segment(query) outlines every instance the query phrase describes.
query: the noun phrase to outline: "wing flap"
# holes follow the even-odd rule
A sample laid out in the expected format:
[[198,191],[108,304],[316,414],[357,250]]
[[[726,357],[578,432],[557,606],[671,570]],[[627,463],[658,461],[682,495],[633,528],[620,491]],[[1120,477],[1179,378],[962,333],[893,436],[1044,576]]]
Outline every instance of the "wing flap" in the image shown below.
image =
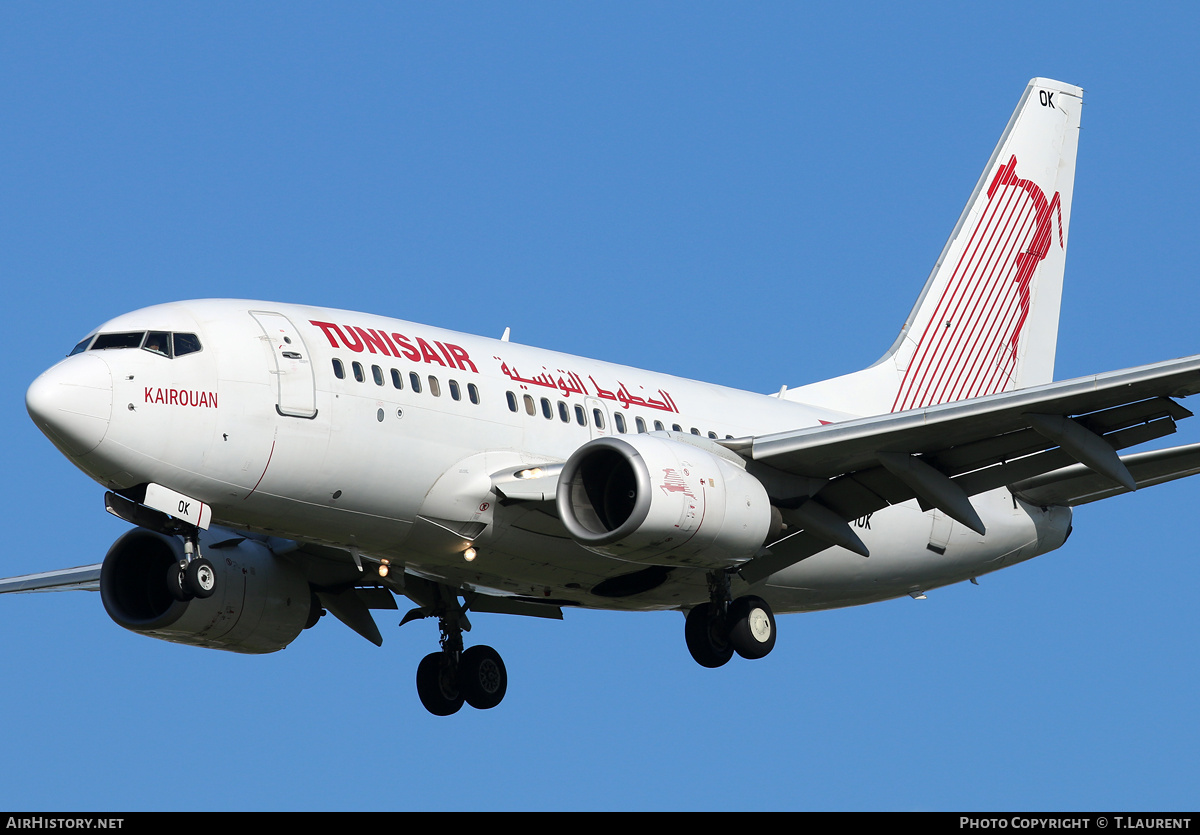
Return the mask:
[[[1075,464],[1012,484],[1010,488],[1018,498],[1038,506],[1077,506],[1124,493],[1129,491],[1079,464]],[[1121,460],[1132,475],[1139,489],[1200,473],[1200,443],[1122,456]]]
[[[748,580],[760,579],[845,539],[824,513],[831,513],[847,522],[915,497],[923,509],[936,508],[981,533],[983,525],[967,497],[1009,485],[1021,485],[1020,497],[1036,504],[1073,504],[1200,471],[1200,452],[1153,457],[1118,456],[1115,451],[1170,434],[1191,412],[1170,399],[1200,392],[1200,355],[1187,358],[964,401],[765,436],[731,440],[725,445],[750,459],[758,468],[811,480],[810,495],[778,502],[788,534],[767,545],[767,552],[741,567],[739,574]],[[823,514],[812,513],[816,503]]]
[[[806,477],[829,478],[877,465],[877,452],[893,452],[928,455],[988,439],[995,439],[1032,428],[1026,414],[1077,416],[1126,406],[1147,400],[1186,396],[1200,391],[1200,355],[1181,359],[968,400],[753,438],[748,447],[751,456],[781,470]],[[1006,457],[1005,445],[1015,441],[1027,443],[1032,436],[1024,433],[991,450],[993,456]]]

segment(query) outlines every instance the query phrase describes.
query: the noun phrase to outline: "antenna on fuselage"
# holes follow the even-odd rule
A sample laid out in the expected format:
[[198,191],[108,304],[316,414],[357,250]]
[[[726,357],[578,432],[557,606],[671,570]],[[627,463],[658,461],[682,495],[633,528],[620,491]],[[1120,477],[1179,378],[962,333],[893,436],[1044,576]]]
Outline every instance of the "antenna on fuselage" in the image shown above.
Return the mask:
[[500,341],[505,342],[509,342],[510,332],[510,327],[506,327],[501,337]]

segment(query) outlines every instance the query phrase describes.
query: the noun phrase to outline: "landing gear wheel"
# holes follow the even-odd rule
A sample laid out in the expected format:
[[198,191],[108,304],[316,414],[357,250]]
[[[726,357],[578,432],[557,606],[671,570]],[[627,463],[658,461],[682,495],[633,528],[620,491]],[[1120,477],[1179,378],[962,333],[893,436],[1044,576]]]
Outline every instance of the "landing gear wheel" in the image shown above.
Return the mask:
[[188,563],[186,571],[186,581],[191,592],[198,598],[204,599],[212,596],[215,591],[216,579],[215,569],[211,562],[204,558],[197,558]]
[[434,652],[424,657],[418,666],[416,677],[418,695],[425,708],[433,715],[442,716],[454,714],[462,707],[465,700],[457,682],[457,671],[450,657],[444,652]]
[[729,640],[734,650],[745,659],[757,659],[766,656],[774,647],[777,635],[774,616],[768,604],[757,596],[747,596],[735,600],[729,607]]
[[194,596],[187,581],[184,568],[179,563],[172,563],[169,567],[165,578],[169,593],[176,601],[185,602],[191,600]]
[[717,668],[728,662],[732,656],[734,649],[729,639],[725,617],[713,603],[705,603],[694,608],[688,613],[685,625],[685,638],[687,646],[694,660],[702,666],[709,668]]
[[502,701],[507,689],[507,674],[501,656],[490,646],[479,645],[468,648],[462,653],[459,665],[459,682],[462,694],[468,704],[474,708],[483,710],[495,707]]

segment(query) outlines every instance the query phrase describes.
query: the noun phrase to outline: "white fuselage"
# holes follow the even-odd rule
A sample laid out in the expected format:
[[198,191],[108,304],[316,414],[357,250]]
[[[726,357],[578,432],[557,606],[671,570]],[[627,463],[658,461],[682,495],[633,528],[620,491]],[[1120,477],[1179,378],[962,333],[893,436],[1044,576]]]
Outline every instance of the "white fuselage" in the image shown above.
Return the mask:
[[[505,469],[562,461],[595,436],[658,430],[725,439],[786,431],[848,417],[822,407],[366,314],[266,302],[210,300],[159,305],[123,315],[103,324],[98,333],[155,331],[197,334],[203,349],[173,359],[141,349],[87,350],[69,357],[38,378],[28,396],[31,414],[79,468],[112,490],[154,481],[211,505],[215,523],[354,551],[460,587],[475,585],[595,607],[626,609],[685,609],[707,598],[704,571],[674,568],[670,580],[640,594],[612,597],[591,593],[596,583],[646,568],[587,551],[572,541],[540,503],[502,502],[492,490],[491,475]],[[1070,509],[1029,507],[1001,488],[972,499],[988,533],[977,535],[936,511],[922,512],[913,501],[887,508],[852,524],[872,555],[868,559],[833,546],[772,576],[756,588],[780,613],[867,603],[961,581],[1055,549],[1066,539]],[[461,531],[472,525],[483,531],[472,539],[479,556],[471,563],[463,560]],[[786,553],[786,538],[771,550]]]

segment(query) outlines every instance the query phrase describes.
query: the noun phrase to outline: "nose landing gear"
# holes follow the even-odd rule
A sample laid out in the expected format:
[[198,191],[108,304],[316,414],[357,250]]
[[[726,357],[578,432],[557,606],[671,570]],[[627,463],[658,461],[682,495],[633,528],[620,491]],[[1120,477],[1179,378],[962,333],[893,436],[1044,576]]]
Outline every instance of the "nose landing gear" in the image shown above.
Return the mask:
[[168,590],[174,599],[184,602],[196,598],[204,599],[214,595],[217,578],[215,568],[209,560],[200,556],[197,530],[193,528],[190,532],[185,534],[185,559],[171,565],[168,569],[166,578]]

